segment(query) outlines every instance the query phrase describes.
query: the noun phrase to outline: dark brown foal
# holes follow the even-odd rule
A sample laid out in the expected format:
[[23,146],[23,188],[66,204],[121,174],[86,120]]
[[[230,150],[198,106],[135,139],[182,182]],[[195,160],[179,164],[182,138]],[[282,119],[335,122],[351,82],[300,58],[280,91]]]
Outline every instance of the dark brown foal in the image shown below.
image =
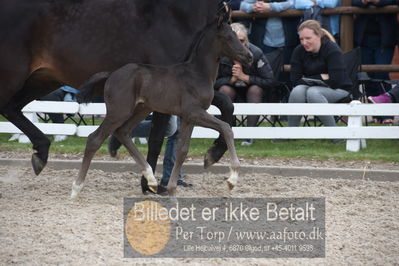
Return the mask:
[[168,114],[173,114],[181,117],[181,128],[175,163],[167,188],[170,196],[175,196],[178,173],[188,152],[190,138],[194,125],[215,129],[223,135],[227,143],[231,158],[231,173],[227,181],[230,189],[237,185],[239,162],[235,151],[233,133],[229,125],[210,115],[206,111],[210,105],[213,97],[213,85],[216,77],[219,57],[229,57],[244,64],[250,64],[252,56],[248,49],[242,45],[223,16],[205,27],[192,50],[189,60],[183,63],[164,67],[140,64],[128,64],[112,73],[102,72],[95,75],[84,85],[87,89],[100,80],[108,77],[105,84],[104,96],[107,109],[107,116],[97,130],[89,136],[87,143],[83,161],[78,178],[74,181],[72,189],[72,197],[77,196],[83,185],[92,157],[107,137],[113,133],[128,150],[131,155],[142,169],[144,175],[153,191],[157,186],[157,182],[150,167],[143,156],[136,148],[129,136],[129,131],[152,111]]

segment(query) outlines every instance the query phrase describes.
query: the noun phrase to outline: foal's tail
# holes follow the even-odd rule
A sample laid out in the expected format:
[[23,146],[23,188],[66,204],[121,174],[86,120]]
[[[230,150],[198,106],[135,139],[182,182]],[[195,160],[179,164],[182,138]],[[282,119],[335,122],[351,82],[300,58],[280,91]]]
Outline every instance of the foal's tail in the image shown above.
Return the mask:
[[92,101],[92,97],[97,84],[101,81],[105,81],[111,74],[111,72],[100,72],[93,75],[83,84],[79,87],[79,92],[77,95],[77,99],[79,103],[88,103]]

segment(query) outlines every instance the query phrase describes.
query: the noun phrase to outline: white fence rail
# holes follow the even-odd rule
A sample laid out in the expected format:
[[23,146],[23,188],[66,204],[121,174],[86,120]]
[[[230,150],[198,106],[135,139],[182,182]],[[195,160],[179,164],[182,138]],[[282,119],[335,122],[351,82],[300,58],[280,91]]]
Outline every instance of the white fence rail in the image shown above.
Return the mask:
[[[363,120],[365,116],[399,116],[399,104],[363,104],[358,101],[354,101],[349,104],[274,104],[267,103],[257,104],[235,104],[234,115],[332,115],[339,116],[343,115],[348,116],[348,125],[336,127],[233,127],[234,134],[236,139],[332,139],[347,139],[346,149],[350,151],[358,151],[362,148],[366,148],[366,143],[364,139],[395,139],[399,138],[399,126],[363,126]],[[77,135],[85,138],[99,126],[78,126],[71,124],[37,123],[35,119],[35,113],[61,113],[87,115],[102,115],[106,114],[105,104],[94,103],[89,105],[66,102],[57,102],[35,101],[24,107],[23,111],[27,117],[31,119],[45,134],[56,135],[54,134],[73,135]],[[214,138],[218,136],[217,132],[213,130],[199,127],[195,127],[192,136],[194,138]],[[0,133],[22,133],[14,126],[8,122],[0,122]],[[220,114],[220,112],[216,107],[212,106],[207,110],[211,114]]]

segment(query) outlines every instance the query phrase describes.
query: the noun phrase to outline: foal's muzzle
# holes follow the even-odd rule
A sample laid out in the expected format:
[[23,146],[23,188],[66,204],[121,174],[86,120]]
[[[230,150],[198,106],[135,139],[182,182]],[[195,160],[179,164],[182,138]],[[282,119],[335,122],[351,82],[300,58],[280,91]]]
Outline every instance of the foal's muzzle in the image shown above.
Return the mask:
[[249,50],[247,54],[246,54],[244,59],[242,63],[243,63],[244,66],[249,67],[252,65],[253,61],[253,55]]

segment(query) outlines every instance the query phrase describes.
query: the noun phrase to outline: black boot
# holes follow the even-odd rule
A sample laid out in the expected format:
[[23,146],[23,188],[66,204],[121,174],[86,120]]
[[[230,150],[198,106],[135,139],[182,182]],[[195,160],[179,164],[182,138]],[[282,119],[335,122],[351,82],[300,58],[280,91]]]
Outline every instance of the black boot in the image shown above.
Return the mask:
[[118,149],[120,148],[121,144],[117,138],[112,135],[111,135],[108,142],[108,151],[111,157],[116,157]]

